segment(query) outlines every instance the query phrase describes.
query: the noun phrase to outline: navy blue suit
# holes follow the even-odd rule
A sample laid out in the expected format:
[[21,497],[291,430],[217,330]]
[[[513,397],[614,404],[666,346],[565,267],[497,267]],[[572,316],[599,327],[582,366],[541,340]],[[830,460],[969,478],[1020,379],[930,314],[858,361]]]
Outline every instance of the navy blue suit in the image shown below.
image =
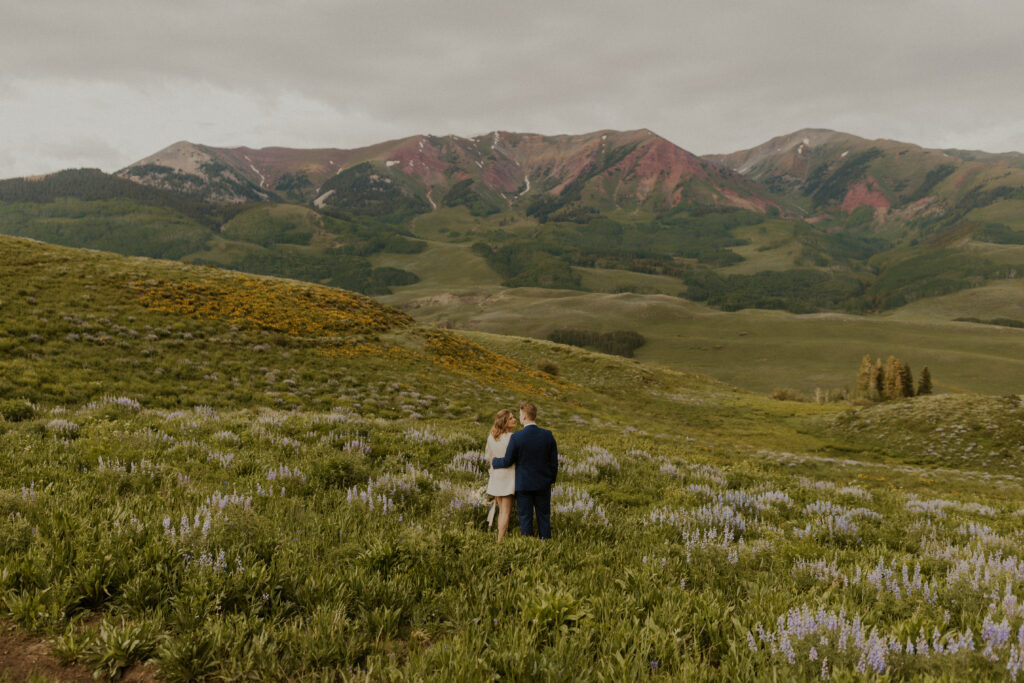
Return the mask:
[[557,445],[552,433],[535,425],[528,425],[512,435],[504,458],[493,458],[492,465],[496,470],[516,464],[516,490],[518,514],[523,536],[533,536],[534,509],[536,512],[539,538],[550,538],[550,491],[557,478],[558,462]]

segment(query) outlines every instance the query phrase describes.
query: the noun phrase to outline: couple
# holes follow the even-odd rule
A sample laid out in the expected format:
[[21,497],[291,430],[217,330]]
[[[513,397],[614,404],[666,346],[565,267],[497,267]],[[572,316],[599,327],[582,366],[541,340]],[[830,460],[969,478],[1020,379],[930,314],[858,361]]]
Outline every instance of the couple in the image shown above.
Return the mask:
[[490,478],[486,490],[488,494],[495,496],[499,511],[498,522],[498,543],[504,538],[510,518],[513,494],[516,500],[522,536],[533,536],[533,516],[536,509],[538,533],[541,539],[551,538],[550,515],[551,487],[556,480],[558,465],[557,445],[551,432],[536,425],[537,408],[533,403],[525,402],[519,405],[519,420],[523,427],[514,433],[516,421],[511,411],[504,409],[498,412],[487,440],[486,454],[491,460]]

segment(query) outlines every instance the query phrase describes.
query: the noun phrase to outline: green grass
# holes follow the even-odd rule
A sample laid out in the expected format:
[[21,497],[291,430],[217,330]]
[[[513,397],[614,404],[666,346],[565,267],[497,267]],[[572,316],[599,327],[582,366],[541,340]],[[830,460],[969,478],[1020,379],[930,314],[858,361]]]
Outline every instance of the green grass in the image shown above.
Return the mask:
[[940,297],[934,297],[910,303],[892,313],[890,317],[902,319],[928,319],[951,320],[960,317],[999,318],[1024,318],[1024,279],[991,281],[982,287],[973,288]]
[[304,207],[283,204],[252,208],[234,217],[222,226],[220,231],[225,237],[254,243],[263,246],[288,243],[309,245],[314,236],[324,232],[324,217],[312,210]]
[[685,291],[685,284],[678,278],[662,275],[657,275],[627,271],[619,269],[575,267],[574,271],[580,275],[582,288],[588,291],[610,293],[629,291],[633,292],[675,295]]
[[[420,283],[395,289],[403,300],[440,294],[494,290],[500,286],[501,278],[486,262],[482,257],[472,251],[470,243],[455,244],[439,241],[428,241],[428,248],[417,254],[401,254],[379,253],[370,258],[374,267],[394,267],[414,273],[420,277]],[[398,299],[385,297],[381,300],[390,302]]]
[[987,206],[973,210],[966,215],[966,219],[983,223],[995,222],[1004,224],[1013,227],[1024,227],[1024,200],[1001,200]]
[[245,241],[232,240],[216,237],[207,244],[205,249],[193,252],[184,257],[185,262],[197,261],[203,263],[224,267],[230,267],[254,255],[268,254],[268,249],[257,244]]
[[[24,629],[49,636],[58,655],[111,677],[147,660],[163,680],[266,678],[276,680],[818,680],[856,680],[882,672],[889,679],[1003,680],[1020,625],[1021,406],[1018,398],[936,396],[868,408],[773,401],[703,376],[527,339],[472,332],[464,337],[433,331],[365,298],[306,284],[2,239],[0,326],[0,539],[0,611]],[[480,455],[493,413],[525,397],[534,398],[559,441],[561,468],[554,498],[554,540],[543,544],[513,532],[496,546],[475,493],[486,477]],[[768,639],[779,620],[819,612],[865,626],[846,641],[829,630],[773,635],[793,648],[792,661]],[[870,632],[885,638],[885,664],[878,670],[861,654]],[[935,645],[970,637],[971,651],[935,653]],[[543,358],[560,366],[558,381],[529,370]],[[996,642],[990,632],[1005,619],[1010,639]],[[988,637],[996,658],[982,654]]]
[[743,226],[732,231],[734,236],[751,241],[746,245],[729,248],[743,257],[745,261],[717,270],[724,275],[735,274],[753,274],[768,270],[786,270],[794,267],[803,246],[794,238],[792,224],[780,221],[769,221],[759,226]]
[[[467,239],[466,236],[498,229],[517,234],[528,234],[538,228],[539,224],[533,219],[510,213],[502,215],[483,217],[472,216],[466,207],[441,207],[434,211],[417,216],[411,222],[411,227],[416,234],[424,239],[435,240]],[[459,233],[454,239],[451,233]],[[440,203],[440,198],[434,198],[436,202]]]
[[[911,311],[879,316],[835,314],[795,315],[783,312],[753,310],[725,313],[679,298],[653,295],[580,293],[523,288],[492,292],[484,289],[478,298],[438,298],[422,301],[411,311],[422,322],[451,322],[460,327],[497,333],[543,338],[554,329],[567,327],[604,332],[634,329],[648,340],[635,354],[639,360],[671,368],[701,372],[747,389],[766,393],[777,387],[792,387],[808,393],[817,388],[852,387],[861,357],[866,353],[876,357],[895,355],[909,362],[914,371],[929,365],[940,391],[969,391],[1000,394],[1020,390],[1019,378],[1024,370],[1019,350],[1024,334],[1019,330],[952,322],[958,307],[951,305],[933,312],[924,301]],[[1004,291],[990,294],[995,302],[1007,302],[1005,296],[1019,288],[1010,281]],[[408,303],[406,290],[384,300],[393,304]],[[952,295],[965,302],[968,294],[984,290],[968,290]],[[990,307],[994,314],[1004,304]],[[1008,310],[1002,317],[1014,317]]]
[[972,253],[987,259],[994,263],[1004,265],[1017,266],[1024,263],[1024,245],[997,244],[985,242],[971,242],[969,248]]

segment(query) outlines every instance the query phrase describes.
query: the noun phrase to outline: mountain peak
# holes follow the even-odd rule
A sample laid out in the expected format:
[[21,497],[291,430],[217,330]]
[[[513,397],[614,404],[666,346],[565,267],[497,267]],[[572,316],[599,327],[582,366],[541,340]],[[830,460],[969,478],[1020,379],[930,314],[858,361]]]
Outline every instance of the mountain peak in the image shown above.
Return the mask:
[[210,157],[199,145],[183,140],[181,140],[170,145],[149,156],[130,165],[126,168],[153,165],[166,166],[188,172],[195,172],[201,163]]
[[[1024,184],[1024,160],[1008,155],[988,155],[980,153],[958,153],[925,148],[909,143],[885,139],[868,139],[832,130],[808,128],[774,138],[756,147],[725,155],[712,155],[704,158],[732,169],[766,185],[775,193],[823,219],[846,221],[846,217],[861,209],[872,208],[875,222],[905,221],[916,218],[936,220],[945,215],[955,216],[954,207],[973,191],[975,202],[1014,195]],[[997,164],[1003,167],[997,174],[989,169]],[[867,212],[857,214],[863,219]]]

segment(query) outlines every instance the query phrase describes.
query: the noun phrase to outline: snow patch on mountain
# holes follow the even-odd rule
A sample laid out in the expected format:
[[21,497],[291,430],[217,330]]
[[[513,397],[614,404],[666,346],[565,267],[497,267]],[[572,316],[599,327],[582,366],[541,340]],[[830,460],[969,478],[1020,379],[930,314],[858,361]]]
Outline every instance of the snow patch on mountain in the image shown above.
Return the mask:
[[326,192],[318,197],[314,201],[314,205],[318,208],[323,208],[327,199],[336,192],[333,189]]
[[266,179],[264,175],[260,172],[254,164],[249,156],[245,154],[244,158],[249,162],[249,166],[252,171],[258,175],[260,180],[259,186],[262,190],[266,188]]

